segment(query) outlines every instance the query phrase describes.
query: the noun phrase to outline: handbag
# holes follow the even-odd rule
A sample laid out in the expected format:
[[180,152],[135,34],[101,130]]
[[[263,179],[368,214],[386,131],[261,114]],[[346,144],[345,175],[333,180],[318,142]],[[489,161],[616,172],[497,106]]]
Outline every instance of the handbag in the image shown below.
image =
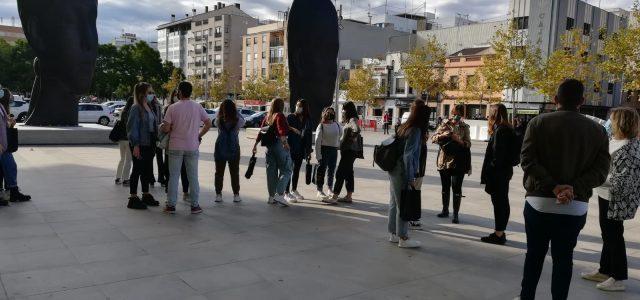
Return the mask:
[[318,164],[313,164],[312,171],[312,178],[311,182],[314,184],[317,184],[317,178]]
[[17,152],[18,148],[18,129],[16,128],[7,128],[7,151],[11,153]]
[[310,161],[311,160],[307,160],[305,175],[306,177],[306,185],[310,185],[312,183],[313,179],[313,166]]
[[252,177],[257,160],[258,159],[254,156],[256,155],[254,153],[250,159],[247,170],[245,174],[245,178],[248,179],[249,179]]
[[356,158],[360,159],[364,159],[364,146],[363,139],[362,135],[358,133],[357,135],[356,142],[356,149],[357,147],[356,154]]
[[404,221],[419,221],[421,218],[421,190],[418,190],[411,186],[406,188],[401,191],[401,197],[399,203],[400,214],[400,218]]
[[167,133],[161,131],[158,135],[158,140],[156,144],[158,148],[166,150],[168,150],[170,135],[171,134]]
[[113,128],[112,129],[109,135],[109,139],[113,142],[116,143],[126,137],[126,130],[122,121],[117,121]]

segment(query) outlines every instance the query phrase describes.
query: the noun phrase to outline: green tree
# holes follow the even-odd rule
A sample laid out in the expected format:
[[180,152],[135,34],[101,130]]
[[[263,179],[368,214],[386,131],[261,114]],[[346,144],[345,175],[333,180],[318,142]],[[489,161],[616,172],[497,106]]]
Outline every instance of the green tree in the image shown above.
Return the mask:
[[196,76],[189,76],[188,81],[192,84],[193,88],[192,93],[192,99],[202,98],[200,97],[204,96],[204,81]]
[[371,69],[364,67],[359,67],[351,72],[350,78],[344,82],[342,88],[346,93],[345,98],[356,103],[361,103],[364,105],[377,106],[375,99],[380,93],[380,88],[378,85],[378,81],[373,78],[373,72]]
[[[561,42],[560,47],[551,53],[547,59],[537,62],[528,62],[528,75],[531,79],[531,85],[548,99],[552,99],[555,95],[558,87],[563,81],[570,78],[574,78],[582,81],[587,85],[600,82],[599,76],[600,72],[596,69],[597,58],[594,54],[589,52],[591,43],[589,39],[584,39],[582,30],[575,29],[565,33],[561,38]],[[592,100],[593,93],[586,92],[587,100]]]
[[122,66],[120,65],[118,49],[113,45],[109,44],[105,44],[98,47],[96,63],[96,67],[91,88],[90,93],[100,98],[110,98],[115,94],[121,82]]
[[492,95],[502,91],[493,89],[487,83],[483,76],[481,71],[477,71],[476,74],[467,76],[466,79],[464,88],[462,89],[463,95],[462,99],[467,100],[479,100],[481,105],[485,100],[489,103],[493,103],[501,101],[500,97],[495,97]]
[[32,49],[25,40],[19,40],[13,45],[10,44],[3,40],[0,40],[0,84],[17,94],[23,94],[30,93],[35,78],[35,74],[33,68],[33,63],[35,55]]
[[[603,54],[605,58],[601,63],[601,67],[605,72],[609,74],[610,79],[622,81],[626,90],[640,90],[640,27],[621,28],[618,32],[606,37],[604,45]],[[640,22],[640,5],[639,1],[635,0],[632,12],[632,17],[635,21]]]
[[426,93],[431,96],[436,97],[444,91],[446,86],[445,79],[445,71],[444,67],[446,62],[446,50],[444,46],[437,41],[435,37],[430,37],[424,46],[416,48],[408,54],[408,55],[402,62],[402,68],[409,86],[413,87],[418,95]]
[[253,77],[245,81],[243,87],[243,95],[244,99],[251,100],[270,101],[273,95],[273,92],[267,80],[260,76],[253,76]]
[[210,87],[209,93],[209,97],[213,99],[214,102],[219,102],[225,99],[229,93],[228,89],[229,85],[229,75],[226,69],[220,74],[216,77],[213,81]]
[[271,72],[271,82],[270,86],[272,89],[271,94],[272,92],[272,98],[278,97],[284,99],[289,99],[290,95],[289,85],[288,76],[289,78],[288,70],[283,64],[273,65]]
[[169,95],[176,89],[179,83],[185,79],[185,77],[181,68],[173,68],[171,75],[168,81],[162,85],[163,90]]

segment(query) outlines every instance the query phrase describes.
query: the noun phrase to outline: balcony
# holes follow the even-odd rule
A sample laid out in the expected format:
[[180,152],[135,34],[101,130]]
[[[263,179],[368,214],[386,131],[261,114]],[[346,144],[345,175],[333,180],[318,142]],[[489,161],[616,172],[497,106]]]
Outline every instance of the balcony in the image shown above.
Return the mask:
[[222,37],[222,33],[220,31],[218,34],[218,32],[214,34],[214,38],[221,38]]
[[215,46],[214,49],[215,53],[216,52],[222,51],[222,46]]
[[214,65],[221,65],[222,64],[222,60],[214,60]]
[[282,41],[271,41],[270,43],[270,47],[282,47],[284,46],[284,42]]
[[270,57],[269,59],[269,63],[273,64],[284,63],[284,57]]

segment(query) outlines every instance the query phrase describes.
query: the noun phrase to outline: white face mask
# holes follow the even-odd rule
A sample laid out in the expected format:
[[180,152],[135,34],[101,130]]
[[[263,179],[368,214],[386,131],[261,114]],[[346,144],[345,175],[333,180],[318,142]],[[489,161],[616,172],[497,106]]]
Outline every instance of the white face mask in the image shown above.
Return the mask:
[[3,98],[4,96],[4,90],[0,89],[0,98]]

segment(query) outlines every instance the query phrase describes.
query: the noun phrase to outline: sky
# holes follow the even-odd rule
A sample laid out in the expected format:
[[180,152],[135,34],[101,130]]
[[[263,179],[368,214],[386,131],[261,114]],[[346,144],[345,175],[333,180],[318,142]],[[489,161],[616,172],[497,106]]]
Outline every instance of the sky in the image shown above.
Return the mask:
[[[171,13],[182,17],[194,8],[199,12],[203,12],[205,4],[211,8],[219,1],[207,0],[99,0],[97,27],[101,43],[108,43],[123,31],[136,34],[143,39],[149,41],[155,41],[157,36],[155,29],[158,25],[169,21]],[[478,21],[486,21],[506,18],[508,12],[509,0],[426,0],[426,11],[435,12],[438,18],[451,17],[458,13],[469,15],[470,19]],[[370,5],[372,15],[384,14],[386,1],[388,12],[395,13],[411,12],[417,14],[423,14],[425,10],[425,0],[331,0],[338,5],[343,5],[343,17],[366,20]],[[221,1],[227,4],[240,3],[243,10],[254,17],[261,19],[277,19],[278,11],[285,11],[291,4],[293,0],[237,0],[229,2]],[[5,25],[11,25],[13,16],[19,26],[19,19],[17,9],[16,0],[0,0],[0,13],[1,23]],[[619,7],[630,9],[634,0],[586,0],[591,4],[596,6],[601,2],[603,8],[610,8]]]

